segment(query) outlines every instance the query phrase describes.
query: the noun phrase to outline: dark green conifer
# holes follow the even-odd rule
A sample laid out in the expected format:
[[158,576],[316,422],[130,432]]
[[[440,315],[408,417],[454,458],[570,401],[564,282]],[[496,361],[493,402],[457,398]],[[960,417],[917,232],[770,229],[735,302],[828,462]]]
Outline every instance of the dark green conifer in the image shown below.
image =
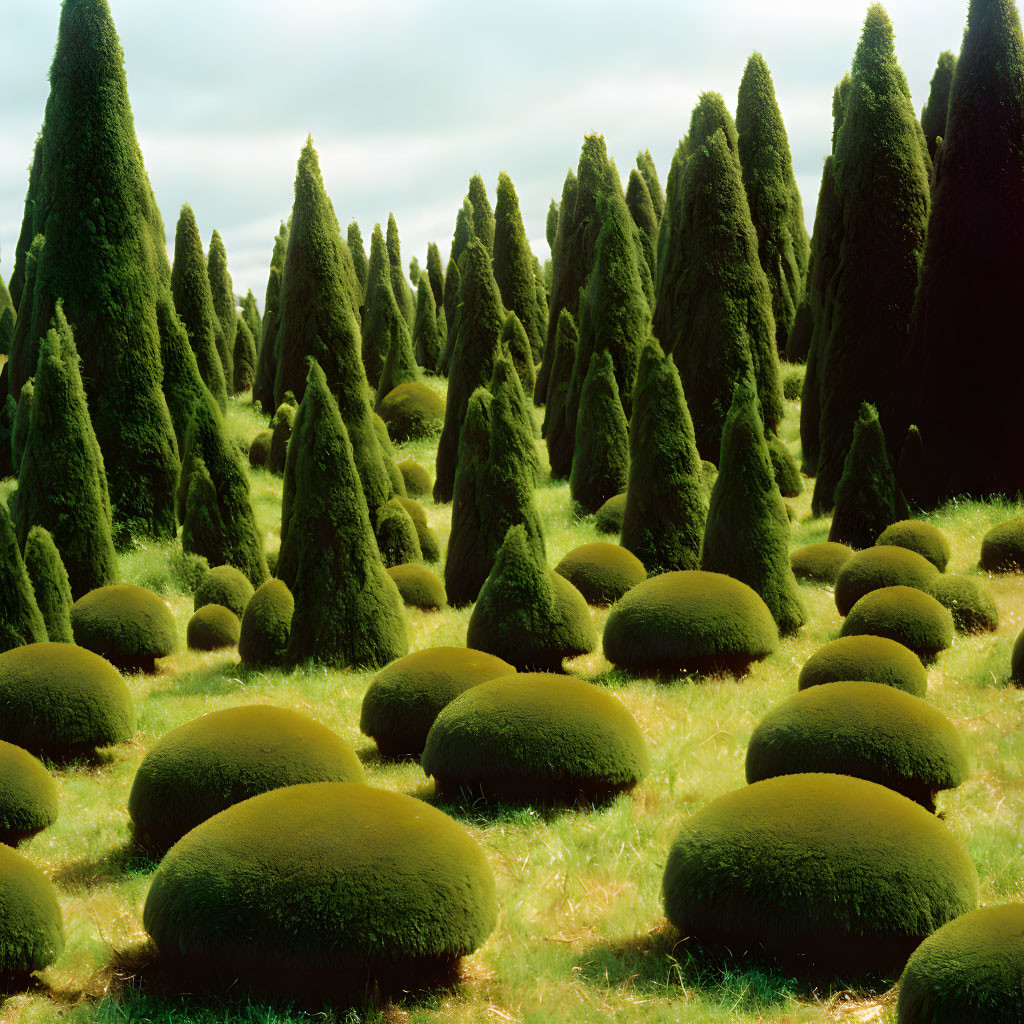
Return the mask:
[[233,356],[234,378],[234,393],[240,394],[252,388],[255,377],[257,356],[255,340],[247,322],[240,314],[237,321],[235,345]]
[[637,237],[640,244],[643,257],[652,276],[656,271],[656,251],[658,231],[658,223],[653,204],[645,181],[640,172],[634,169],[630,172],[625,199],[628,210],[639,233]]
[[[357,221],[353,220],[347,227],[347,243],[351,255],[356,278],[359,283],[363,295],[365,296],[368,277],[368,262],[360,227]],[[361,308],[363,303],[359,303]]]
[[765,602],[783,634],[795,631],[806,621],[806,614],[789,558],[789,518],[776,482],[763,425],[757,410],[756,394],[752,379],[746,377],[737,384],[724,429],[718,476],[711,494],[703,544],[702,569],[731,576],[750,586]]
[[510,311],[506,317],[502,329],[500,343],[502,351],[509,355],[518,375],[524,394],[532,397],[536,374],[532,347],[524,326],[515,312]]
[[228,268],[226,248],[219,233],[215,228],[210,240],[207,257],[207,271],[215,313],[220,327],[217,342],[226,384],[231,393],[235,393],[234,382],[234,349],[237,329],[236,324],[236,314],[233,284]]
[[516,192],[511,178],[502,171],[498,180],[493,243],[493,270],[505,308],[515,313],[528,335],[534,362],[541,360],[547,323],[542,324],[538,314],[532,252],[528,242]]
[[433,373],[437,372],[440,359],[443,338],[438,326],[433,288],[428,274],[423,274],[420,279],[417,291],[417,307],[412,337],[414,353],[417,363],[429,372]]
[[444,293],[445,281],[444,272],[438,247],[436,243],[430,242],[427,249],[427,255],[426,272],[436,308],[442,308],[444,303]]
[[48,639],[45,622],[38,606],[6,506],[0,501],[0,653],[21,646],[33,643],[44,642]]
[[250,288],[242,302],[241,314],[247,325],[253,338],[256,350],[258,353],[262,332],[262,323],[258,308],[257,300]]
[[392,286],[393,273],[380,225],[374,227],[371,243],[365,315],[362,327],[362,357],[367,377],[371,385],[376,388],[380,383],[386,361],[396,341],[406,329],[405,320]]
[[553,197],[550,201],[546,219],[546,239],[551,250],[553,252],[557,235],[558,220],[559,214],[559,205]]
[[411,260],[409,266],[409,279],[414,289],[418,286],[421,273],[422,273],[417,257],[414,256]]
[[610,351],[606,348],[596,352],[590,363],[582,391],[570,481],[570,493],[575,504],[585,513],[594,513],[610,498],[626,490],[628,480],[629,452],[628,426],[621,404]]
[[[403,474],[398,467],[398,459],[386,424],[380,415],[371,411],[371,426],[378,443],[384,469],[383,481],[388,485],[388,497],[407,497]],[[371,504],[371,496],[377,493],[375,479],[370,484],[363,482],[364,495],[372,514],[379,506]],[[354,458],[362,480],[369,475],[360,470],[360,459],[365,457],[356,452]],[[351,429],[348,436],[353,437]]]
[[162,387],[171,416],[179,451],[183,451],[194,404],[208,391],[200,374],[195,355],[190,345],[187,332],[176,312],[169,292],[165,291],[157,301],[157,320],[160,339],[163,374]]
[[0,480],[13,476],[12,441],[13,428],[17,410],[17,404],[7,391],[6,386],[6,364],[0,372]]
[[482,177],[477,173],[470,178],[466,199],[472,204],[474,236],[480,240],[486,246],[488,250],[493,252],[495,233],[496,229],[495,216],[490,204]]
[[441,373],[447,375],[450,366],[450,362],[455,336],[456,315],[460,299],[459,295],[461,284],[461,273],[458,264],[453,257],[449,261],[446,271],[444,289],[444,301],[440,311],[444,315],[446,324],[445,343],[440,366]]
[[414,354],[411,336],[405,321],[400,316],[394,323],[391,341],[381,375],[376,397],[376,408],[378,408],[385,397],[395,388],[402,384],[419,380],[422,376]]
[[699,569],[702,541],[708,509],[708,497],[701,460],[695,443],[693,426],[676,366],[654,339],[650,339],[642,352],[629,431],[630,464],[620,544],[639,558],[650,576],[669,571]]
[[0,276],[0,355],[9,355],[11,342],[13,337],[16,317],[15,306],[6,283]]
[[16,475],[20,473],[20,468],[28,440],[34,394],[34,378],[30,377],[24,384],[18,401],[16,414],[13,422],[11,444],[12,467]]
[[565,411],[571,377],[579,342],[579,336],[575,321],[568,310],[562,309],[556,334],[555,353],[551,369],[543,430],[548,450],[551,474],[554,479],[564,479],[570,475],[574,454],[574,433],[567,431]]
[[274,399],[274,390],[277,368],[277,339],[280,317],[281,285],[288,241],[289,227],[282,221],[275,240],[269,274],[264,306],[264,314],[261,329],[261,342],[253,393],[253,403],[258,402],[266,415],[270,415],[277,408]]
[[227,394],[226,380],[218,342],[219,323],[214,306],[201,240],[193,211],[186,203],[182,208],[176,228],[175,255],[171,277],[171,290],[176,312],[187,333],[202,380],[222,411],[226,410]]
[[399,235],[396,221],[393,213],[389,213],[386,241],[386,245],[390,270],[390,277],[392,290],[399,309],[407,325],[411,325],[415,315],[415,305],[409,283],[404,276]]
[[462,255],[469,242],[475,237],[474,216],[473,205],[468,196],[464,200],[461,208],[457,215],[455,228],[450,253],[450,257],[456,264],[460,264]]
[[24,560],[38,606],[45,624],[48,641],[56,643],[74,643],[71,621],[72,595],[68,575],[50,533],[40,526],[33,526],[29,532],[25,545]]
[[930,84],[929,98],[922,111],[921,122],[926,139],[930,156],[934,161],[939,140],[945,138],[951,89],[957,63],[957,56],[950,51],[945,51],[939,55],[937,66]]
[[648,148],[642,152],[638,152],[636,160],[637,168],[641,174],[648,189],[654,210],[656,219],[660,221],[665,205],[665,198],[662,192],[655,164]]
[[10,352],[7,366],[9,393],[16,401],[24,384],[34,373],[38,358],[39,345],[42,337],[34,338],[32,332],[32,296],[34,292],[36,272],[46,242],[42,235],[36,235],[25,258],[25,279],[23,289],[23,301],[24,315],[17,319],[11,341]]
[[[9,288],[15,308],[21,307],[26,284],[26,268],[28,255],[34,238],[37,233],[35,226],[35,197],[38,190],[42,167],[42,132],[40,131],[36,140],[32,162],[29,168],[29,183],[27,188],[21,227],[15,250],[15,263],[9,284]],[[31,316],[31,291],[28,291],[27,313]]]

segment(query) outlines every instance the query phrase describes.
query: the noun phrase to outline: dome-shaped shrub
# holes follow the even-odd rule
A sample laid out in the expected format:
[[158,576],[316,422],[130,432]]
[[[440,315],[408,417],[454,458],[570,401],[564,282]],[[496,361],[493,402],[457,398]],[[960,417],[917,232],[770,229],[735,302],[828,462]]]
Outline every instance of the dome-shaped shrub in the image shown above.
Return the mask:
[[429,472],[414,459],[410,458],[398,463],[398,468],[404,480],[407,494],[411,498],[417,499],[431,494],[433,482]]
[[395,500],[399,502],[408,514],[412,521],[416,531],[423,559],[428,562],[437,562],[440,558],[440,545],[436,533],[430,528],[424,506],[413,498],[398,496]]
[[883,587],[894,586],[912,587],[927,593],[940,574],[931,562],[915,552],[899,546],[882,546],[864,549],[853,554],[840,569],[835,584],[835,602],[840,615],[846,616],[855,603],[865,594]]
[[445,401],[432,387],[420,381],[411,381],[397,385],[379,401],[378,413],[387,425],[390,437],[397,442],[437,435],[443,424],[445,413]]
[[971,1022],[990,1024],[1017,1024],[1024,1019],[1024,904],[984,907],[970,912],[944,925],[923,941],[908,961],[900,982],[899,997],[896,1009],[898,1024],[965,1024]]
[[483,851],[453,819],[413,797],[353,783],[328,782],[276,789],[232,806],[188,833],[165,856],[153,879],[143,913],[143,924],[168,962],[219,969],[227,979],[293,980],[291,993],[325,981],[335,990],[348,982],[361,994],[391,979],[401,985],[450,976],[459,959],[479,947],[494,927],[497,914],[493,874]]
[[360,724],[361,731],[375,740],[382,755],[388,757],[419,756],[431,727],[439,712],[465,690],[497,677],[516,673],[512,665],[490,654],[468,648],[439,647],[415,652],[392,663],[374,677],[363,699]]
[[721,574],[693,570],[664,573],[637,585],[611,609],[604,630],[604,654],[614,665],[636,674],[729,671],[741,675],[750,663],[767,657],[778,647],[778,630],[770,611],[758,595],[744,583]]
[[162,851],[173,845],[181,836],[225,808],[269,790],[311,782],[363,782],[363,767],[349,744],[331,730],[307,716],[285,708],[255,705],[212,712],[169,731],[153,745],[138,768],[127,804],[135,839],[148,849]]
[[933,597],[913,588],[902,586],[889,586],[870,592],[856,602],[844,621],[840,630],[841,636],[874,635],[895,640],[913,651],[926,663],[940,651],[950,646],[954,636],[954,624],[951,614]]
[[269,430],[263,430],[256,434],[249,447],[248,456],[250,467],[264,469],[268,468],[273,432]]
[[45,642],[23,646],[0,655],[0,738],[31,751],[60,755],[83,753],[128,739],[135,731],[135,714],[130,695],[122,677],[110,663],[92,652],[75,645]]
[[380,511],[377,517],[375,534],[381,559],[385,567],[390,567],[411,562],[418,562],[422,560],[422,550],[419,543],[418,533],[411,517],[399,500],[395,498],[388,501]]
[[135,585],[121,584],[96,589],[79,598],[72,607],[71,617],[75,643],[103,657],[123,671],[155,672],[155,659],[169,655],[178,647],[177,627],[171,610],[162,599],[151,591]]
[[56,820],[58,812],[58,795],[54,780],[40,761],[21,747],[0,740],[0,842],[12,846],[46,828]]
[[854,776],[885,785],[933,811],[935,793],[961,785],[967,774],[967,756],[961,738],[950,721],[926,701],[892,687],[872,682],[836,682],[803,690],[770,710],[756,727],[747,750],[746,776],[749,783],[780,775],[820,772]]
[[893,687],[922,698],[927,690],[927,672],[917,655],[902,644],[885,637],[869,635],[857,635],[839,638],[824,645],[810,657],[801,670],[798,681],[798,689],[803,690],[819,685],[841,681],[869,681]]
[[434,776],[437,795],[443,799],[481,796],[491,801],[552,803],[601,802],[637,784],[649,768],[646,744],[632,715],[618,699],[605,690],[575,678],[545,673],[524,673],[496,678],[471,688],[453,700],[438,715],[426,739],[421,763],[427,775]]
[[988,531],[982,541],[980,557],[980,567],[989,572],[1018,572],[1024,570],[1024,517],[1017,517],[998,524]]
[[956,630],[961,633],[994,632],[999,627],[999,612],[994,600],[982,580],[969,576],[940,574],[928,589],[929,593],[951,613]]
[[890,545],[897,546],[914,551],[924,557],[936,567],[940,572],[944,572],[951,556],[951,550],[949,540],[939,529],[932,524],[922,520],[902,520],[887,527],[879,536],[876,542],[879,546]]
[[240,659],[244,665],[254,668],[281,665],[290,639],[292,617],[294,612],[294,599],[288,588],[281,580],[271,579],[259,587],[248,604],[242,619],[238,647]]
[[625,510],[626,498],[626,493],[624,492],[608,499],[595,513],[595,527],[600,533],[615,534],[620,534]]
[[240,634],[240,622],[238,617],[233,611],[219,604],[204,604],[190,619],[187,626],[187,645],[190,650],[203,651],[214,651],[238,645]]
[[243,573],[233,566],[221,565],[210,569],[194,595],[194,610],[197,611],[205,605],[218,604],[231,610],[240,620],[244,614],[245,610],[255,591],[251,583]]
[[440,610],[448,604],[443,582],[435,572],[425,566],[415,563],[405,563],[387,569],[388,574],[395,582],[405,605],[427,610]]
[[978,874],[966,850],[944,823],[903,796],[877,784],[846,776],[812,774],[784,776],[759,782],[712,801],[686,821],[671,847],[662,884],[666,915],[680,932],[714,948],[727,947],[733,954],[774,955],[793,967],[816,965],[850,976],[872,969],[888,977],[899,973],[911,951],[936,927],[976,907]]
[[638,558],[628,550],[618,545],[604,542],[592,542],[575,548],[563,557],[554,570],[579,590],[589,604],[604,605],[614,603],[633,587],[647,579],[646,571]]
[[799,579],[826,585],[834,585],[841,569],[853,554],[853,549],[847,545],[836,542],[827,541],[802,547],[791,552],[790,560],[794,575]]
[[63,918],[57,893],[52,883],[35,865],[22,855],[4,846],[0,846],[0,974],[13,979],[45,968],[55,961],[64,948]]

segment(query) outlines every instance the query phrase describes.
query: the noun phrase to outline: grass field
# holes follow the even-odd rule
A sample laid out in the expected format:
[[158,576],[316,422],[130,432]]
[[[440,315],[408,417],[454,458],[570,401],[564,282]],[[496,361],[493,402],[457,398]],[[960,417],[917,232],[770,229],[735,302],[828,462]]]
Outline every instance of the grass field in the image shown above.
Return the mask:
[[[795,691],[798,669],[817,647],[835,636],[840,622],[830,590],[803,586],[810,623],[744,678],[679,679],[669,683],[627,678],[597,654],[567,664],[571,672],[609,688],[635,714],[652,750],[651,774],[633,792],[594,812],[451,810],[486,849],[497,880],[500,920],[484,947],[466,961],[460,988],[383,1009],[315,1012],[253,1002],[240,993],[218,998],[156,995],[124,965],[145,959],[142,908],[156,863],[138,857],[128,844],[127,798],[137,766],[148,748],[166,731],[207,712],[246,703],[270,703],[308,713],[354,743],[372,784],[431,800],[433,787],[416,763],[384,764],[358,729],[360,703],[372,674],[310,667],[291,673],[244,671],[233,651],[202,655],[182,651],[161,663],[159,674],[127,680],[139,711],[139,731],[130,743],[106,751],[99,763],[57,768],[61,817],[23,849],[55,881],[64,908],[68,947],[35,991],[10,996],[0,1008],[3,1021],[146,1022],[406,1021],[411,1022],[729,1022],[894,1021],[895,991],[810,988],[763,967],[739,964],[724,968],[682,947],[661,913],[660,884],[668,846],[682,822],[711,799],[744,785],[743,763],[750,732],[769,707]],[[972,758],[972,777],[957,791],[938,798],[948,825],[967,846],[980,872],[982,904],[1024,898],[1024,692],[1006,684],[1012,642],[1024,624],[1024,578],[1002,575],[988,580],[1002,619],[998,633],[959,639],[929,670],[929,699],[959,726]],[[957,502],[929,516],[953,541],[949,572],[975,572],[981,538],[991,524],[1024,511],[1019,504]],[[121,557],[122,578],[160,591],[176,613],[182,637],[193,607],[165,546],[147,544]],[[591,523],[571,514],[567,485],[545,479],[536,496],[543,514],[550,565],[573,547],[599,537]],[[413,648],[464,644],[469,611],[408,611]],[[270,550],[277,548],[282,481],[258,471],[252,473],[252,498]],[[810,519],[810,491],[791,502],[797,514],[792,547],[826,539],[829,521]],[[264,422],[243,399],[230,406],[229,427],[238,439],[249,439]],[[789,402],[782,436],[799,456],[798,405]],[[445,543],[451,507],[434,507],[427,498],[428,515]],[[432,471],[436,442],[402,447]],[[600,630],[608,611],[592,611]]]

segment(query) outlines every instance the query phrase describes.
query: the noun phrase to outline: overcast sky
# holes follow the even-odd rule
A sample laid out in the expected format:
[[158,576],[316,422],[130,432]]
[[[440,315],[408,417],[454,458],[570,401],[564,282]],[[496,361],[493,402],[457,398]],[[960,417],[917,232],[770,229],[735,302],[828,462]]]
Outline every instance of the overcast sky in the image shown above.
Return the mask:
[[[308,132],[318,149],[326,185],[342,227],[357,218],[368,246],[374,223],[396,215],[406,267],[414,254],[424,265],[427,242],[436,241],[446,262],[455,219],[472,172],[482,173],[493,205],[497,174],[507,170],[516,185],[528,235],[542,260],[548,253],[543,230],[549,200],[559,196],[567,168],[576,165],[584,133],[601,132],[625,182],[638,149],[650,148],[662,182],[700,90],[720,91],[733,111],[739,82],[749,52],[760,49],[773,73],[810,229],[824,157],[830,146],[832,88],[849,67],[868,5],[860,0],[638,0],[630,5],[602,0],[522,0],[514,5],[458,0],[288,0],[108,0],[122,41],[137,134],[167,229],[169,251],[180,206],[191,202],[205,242],[216,227],[224,237],[236,291],[253,288],[262,307],[274,233],[292,205],[295,164]],[[42,119],[59,15],[59,0],[4,1],[0,73],[0,273],[10,278],[34,140]],[[920,113],[940,50],[959,50],[968,0],[889,0],[898,52]]]

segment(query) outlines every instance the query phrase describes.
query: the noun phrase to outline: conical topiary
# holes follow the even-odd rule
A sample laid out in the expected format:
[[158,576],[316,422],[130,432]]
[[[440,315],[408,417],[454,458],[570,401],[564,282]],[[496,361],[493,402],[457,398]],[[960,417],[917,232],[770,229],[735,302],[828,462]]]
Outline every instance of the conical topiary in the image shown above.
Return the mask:
[[461,273],[457,262],[451,258],[446,269],[444,289],[444,300],[442,305],[439,309],[439,317],[444,316],[446,326],[445,342],[439,367],[441,373],[447,375],[449,369],[455,336],[456,314],[460,300],[459,296],[461,285]]
[[234,386],[234,351],[236,336],[236,314],[233,284],[228,268],[226,248],[219,232],[215,229],[212,234],[207,253],[207,271],[214,308],[220,327],[220,332],[217,337],[218,347],[226,383],[230,392],[238,391]]
[[[361,230],[357,221],[353,220],[347,227],[347,242],[357,280],[365,297],[368,275],[368,262]],[[360,303],[361,308],[364,303]]]
[[436,243],[429,242],[427,252],[427,276],[432,292],[436,309],[443,309],[444,297],[445,278],[439,250]]
[[[35,195],[38,190],[42,167],[42,131],[36,137],[32,161],[29,167],[29,180],[23,210],[23,217],[19,236],[15,249],[15,264],[9,283],[9,290],[16,310],[21,307],[26,288],[27,260],[32,241],[37,233],[35,226]],[[28,304],[25,310],[31,314],[32,289],[27,289]]]
[[24,560],[36,600],[45,624],[48,640],[55,643],[74,643],[71,621],[72,595],[67,573],[52,537],[46,529],[34,525],[29,532],[25,545]]
[[414,354],[412,340],[404,320],[395,320],[391,342],[381,375],[376,397],[376,408],[379,410],[384,398],[395,388],[403,384],[419,381],[422,376]]
[[379,384],[387,358],[396,339],[406,327],[404,317],[392,287],[392,272],[389,256],[379,224],[373,230],[369,264],[365,314],[362,327],[362,356],[367,378],[375,389]]
[[10,351],[10,346],[13,336],[16,317],[15,306],[6,282],[0,276],[0,354],[8,355]]
[[545,237],[552,252],[553,252],[557,235],[557,231],[559,212],[559,205],[553,197],[550,202],[546,218],[545,227]]
[[19,474],[21,465],[28,439],[31,417],[31,410],[34,399],[34,377],[30,377],[23,385],[17,406],[17,410],[12,426],[11,449],[12,467],[15,474]]
[[647,185],[640,171],[635,169],[630,171],[625,198],[626,206],[635,225],[639,232],[638,239],[642,253],[651,275],[656,274],[656,251],[658,231],[658,221]]
[[950,95],[958,58],[950,50],[940,54],[930,85],[929,98],[922,111],[921,122],[931,158],[935,159],[939,140],[945,138],[946,134]]
[[6,507],[0,501],[0,653],[28,644],[44,642],[48,639],[45,623],[35,598],[33,590]]
[[414,355],[417,363],[427,371],[433,373],[438,370],[443,339],[437,320],[436,306],[431,283],[427,275],[422,275],[417,288],[417,306],[412,335]]
[[636,163],[637,167],[644,179],[654,210],[656,218],[659,222],[665,207],[665,196],[661,188],[655,164],[648,148],[637,154]]
[[482,177],[477,172],[470,179],[466,198],[472,206],[474,236],[482,242],[489,251],[493,252],[496,229],[495,216],[490,204]]
[[208,392],[199,371],[195,355],[190,345],[187,332],[176,312],[169,292],[165,292],[157,302],[157,317],[163,373],[162,387],[171,416],[179,451],[183,450],[193,407],[200,397]]
[[516,313],[511,310],[506,317],[502,329],[500,340],[501,350],[509,355],[514,365],[524,392],[527,396],[532,397],[535,384],[536,370],[534,362],[532,346],[524,325]]
[[541,358],[547,324],[539,322],[532,262],[533,256],[528,242],[517,195],[511,178],[503,171],[498,180],[493,243],[493,271],[505,307],[517,315],[529,338],[533,362]]
[[393,213],[389,213],[386,242],[389,267],[391,288],[400,311],[407,327],[411,327],[415,314],[415,305],[410,287],[403,272],[400,242],[397,225]]
[[275,240],[268,279],[261,330],[261,342],[253,393],[254,405],[257,401],[266,415],[270,415],[275,410],[274,391],[277,368],[277,338],[280,316],[281,287],[288,240],[288,227],[282,222]]
[[25,258],[24,314],[16,323],[10,346],[10,354],[7,362],[8,378],[8,392],[16,401],[20,396],[21,390],[27,380],[34,374],[38,356],[39,343],[43,335],[38,338],[33,337],[31,309],[35,283],[36,270],[39,264],[46,241],[42,235],[36,235]]
[[573,434],[567,431],[565,410],[568,398],[569,384],[579,343],[579,336],[574,318],[566,308],[560,314],[555,344],[555,350],[548,382],[548,393],[543,430],[547,445],[552,478],[561,479],[568,477],[571,471],[574,454]]
[[255,378],[257,356],[255,340],[249,325],[240,314],[237,318],[235,344],[233,356],[234,392],[240,394],[252,388]]
[[[385,476],[390,484],[390,496],[405,497],[406,493],[403,475],[398,466],[397,456],[386,424],[381,416],[375,412],[371,412],[371,420],[372,428],[377,439],[382,458]],[[369,495],[373,489],[364,483],[364,495]],[[358,455],[356,459],[357,471],[361,467]],[[370,508],[370,500],[367,496],[367,503]],[[350,439],[354,435],[349,431]]]
[[248,326],[253,338],[256,350],[258,351],[262,332],[262,322],[259,312],[256,298],[250,288],[241,303],[241,316]]
[[385,567],[389,569],[400,565],[419,563],[423,561],[423,554],[416,527],[409,513],[398,499],[392,499],[379,512],[376,518],[375,533],[380,557]]

